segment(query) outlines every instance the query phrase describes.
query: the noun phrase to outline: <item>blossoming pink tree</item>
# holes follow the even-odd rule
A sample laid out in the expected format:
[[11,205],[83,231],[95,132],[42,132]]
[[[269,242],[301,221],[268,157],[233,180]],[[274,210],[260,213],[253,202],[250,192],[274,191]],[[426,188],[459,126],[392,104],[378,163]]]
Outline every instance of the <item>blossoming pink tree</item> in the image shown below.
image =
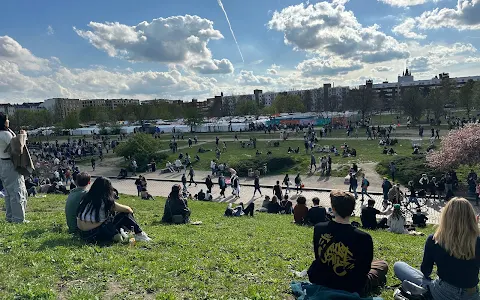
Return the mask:
[[461,165],[475,165],[480,163],[480,124],[468,124],[462,128],[451,131],[442,139],[440,149],[430,153],[425,157],[429,166],[443,170],[455,168]]

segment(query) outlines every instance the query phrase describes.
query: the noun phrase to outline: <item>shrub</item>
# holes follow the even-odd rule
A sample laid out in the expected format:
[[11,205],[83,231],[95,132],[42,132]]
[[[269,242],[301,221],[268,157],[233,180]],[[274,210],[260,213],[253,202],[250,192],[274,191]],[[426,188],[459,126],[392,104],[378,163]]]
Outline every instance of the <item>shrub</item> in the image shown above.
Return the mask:
[[138,171],[145,171],[148,163],[150,163],[153,158],[157,164],[163,161],[169,156],[163,152],[158,152],[161,148],[161,144],[159,140],[154,138],[148,134],[136,134],[130,138],[126,141],[119,144],[115,150],[116,154],[127,159],[133,157],[136,159],[138,167]]
[[245,159],[230,163],[230,167],[234,168],[239,176],[243,177],[248,175],[248,169],[259,170],[263,170],[263,166],[266,164],[269,173],[278,173],[283,170],[287,170],[292,167],[296,164],[295,160],[291,157],[287,156],[275,157],[270,157],[261,156],[250,159]]
[[411,179],[418,187],[420,178],[423,173],[427,174],[430,179],[433,175],[439,180],[443,174],[439,171],[432,168],[428,166],[425,157],[420,155],[418,156],[398,157],[388,160],[384,160],[377,165],[376,170],[379,174],[383,176],[390,177],[390,172],[389,165],[391,161],[395,162],[396,166],[396,172],[395,177],[396,181],[406,186]]

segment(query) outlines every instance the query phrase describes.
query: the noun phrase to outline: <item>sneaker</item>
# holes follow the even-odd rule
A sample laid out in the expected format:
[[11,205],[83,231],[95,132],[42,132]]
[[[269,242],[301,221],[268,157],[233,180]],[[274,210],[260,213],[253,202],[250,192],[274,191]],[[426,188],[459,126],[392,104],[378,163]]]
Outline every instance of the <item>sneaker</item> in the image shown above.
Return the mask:
[[121,235],[123,239],[128,239],[128,235],[124,230],[123,228],[120,228],[120,235]]
[[135,240],[141,242],[150,242],[151,240],[145,232],[140,232],[142,233],[135,234]]

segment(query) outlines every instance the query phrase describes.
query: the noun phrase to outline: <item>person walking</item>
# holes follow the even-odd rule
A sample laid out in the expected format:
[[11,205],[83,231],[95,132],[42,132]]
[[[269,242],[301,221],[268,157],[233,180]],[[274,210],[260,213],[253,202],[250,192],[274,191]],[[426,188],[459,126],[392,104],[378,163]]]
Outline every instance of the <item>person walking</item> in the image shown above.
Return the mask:
[[[27,202],[27,189],[26,189],[24,176],[18,173],[15,168],[11,159],[10,154],[5,152],[11,141],[16,135],[9,127],[10,124],[7,115],[0,112],[0,179],[5,191],[5,201],[6,221],[10,223],[29,223],[25,218],[25,213]],[[21,130],[18,137],[26,141],[27,136],[25,131]]]
[[189,185],[190,187],[192,183],[195,183],[195,186],[197,186],[197,184],[194,179],[194,174],[195,174],[192,166],[190,166],[189,172],[188,176],[189,174]]
[[397,169],[396,171],[396,166],[395,162],[391,161],[393,162],[390,162],[389,166],[390,172],[392,179],[393,184],[395,181],[395,176]]
[[183,188],[183,192],[186,192],[187,190],[187,179],[185,174],[186,173],[182,174],[182,176],[181,180]]
[[260,176],[256,175],[254,181],[254,192],[253,196],[255,197],[256,191],[258,191],[259,192],[261,196],[263,196],[261,192],[260,187],[259,177]]
[[95,171],[96,163],[96,162],[95,160],[92,156],[91,161],[92,170]]
[[364,174],[362,177],[361,193],[362,197],[361,201],[363,202],[364,200],[364,195],[367,195],[371,200],[372,198],[368,193],[369,182]]
[[138,167],[137,163],[134,157],[131,162],[131,166],[133,174],[131,175],[136,176],[136,171]]

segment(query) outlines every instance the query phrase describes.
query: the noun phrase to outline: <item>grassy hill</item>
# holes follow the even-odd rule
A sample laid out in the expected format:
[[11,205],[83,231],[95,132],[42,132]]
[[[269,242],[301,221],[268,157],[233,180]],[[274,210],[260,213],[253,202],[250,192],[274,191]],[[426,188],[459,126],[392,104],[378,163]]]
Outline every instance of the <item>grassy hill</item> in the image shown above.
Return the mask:
[[[289,283],[296,279],[289,270],[301,271],[309,266],[313,258],[312,236],[313,228],[292,225],[292,216],[258,214],[253,218],[223,218],[225,204],[196,202],[191,202],[192,220],[203,221],[202,225],[167,226],[159,223],[163,212],[164,200],[144,201],[128,196],[122,196],[120,202],[134,208],[137,220],[154,241],[148,244],[138,244],[134,247],[122,244],[105,247],[88,245],[67,233],[64,217],[64,196],[51,196],[40,199],[32,198],[29,204],[28,218],[31,224],[13,225],[0,221],[0,298],[7,299],[215,299],[291,299]],[[425,237],[400,236],[385,232],[371,232],[375,245],[375,258],[387,260],[392,267],[396,260],[404,260],[418,267],[421,262]],[[385,290],[380,294],[386,299],[392,299],[393,290]],[[388,285],[397,284],[391,269],[389,276]]]

